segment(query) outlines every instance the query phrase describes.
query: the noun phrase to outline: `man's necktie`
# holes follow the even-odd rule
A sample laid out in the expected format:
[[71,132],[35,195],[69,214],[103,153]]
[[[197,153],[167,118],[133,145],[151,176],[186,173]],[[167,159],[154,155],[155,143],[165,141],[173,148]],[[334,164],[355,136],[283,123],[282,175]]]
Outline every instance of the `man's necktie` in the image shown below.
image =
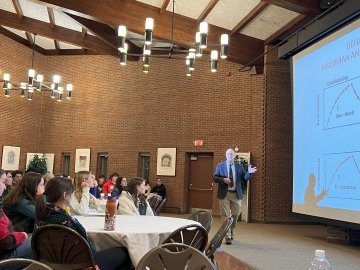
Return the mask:
[[229,174],[228,178],[230,179],[229,187],[232,188],[234,184],[233,179],[233,173],[232,168],[233,164],[230,164],[229,169]]

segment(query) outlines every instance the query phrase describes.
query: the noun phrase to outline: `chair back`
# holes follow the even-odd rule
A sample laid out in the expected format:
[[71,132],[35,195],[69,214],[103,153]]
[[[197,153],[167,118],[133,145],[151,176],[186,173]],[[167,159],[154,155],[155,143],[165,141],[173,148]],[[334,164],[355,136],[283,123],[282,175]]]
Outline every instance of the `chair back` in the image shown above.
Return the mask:
[[154,213],[154,215],[158,216],[159,215],[162,208],[166,200],[166,198],[164,198],[158,205],[155,210]]
[[17,269],[36,270],[53,270],[47,265],[42,263],[35,260],[30,259],[16,258],[11,258],[9,259],[1,260],[0,263],[0,270],[4,269]]
[[211,213],[207,211],[201,210],[199,210],[191,215],[188,219],[193,220],[199,222],[207,231],[208,232],[210,231],[212,223],[213,223],[213,218]]
[[44,263],[56,270],[70,270],[91,267],[95,270],[96,268],[92,252],[88,243],[79,233],[63,225],[52,224],[41,226],[33,233],[31,244],[35,256],[39,261]]
[[136,268],[136,270],[170,270],[185,270],[183,269],[192,270],[216,270],[216,268],[208,258],[203,253],[196,249],[192,247],[185,244],[177,243],[167,243],[159,246],[151,250],[141,259]]
[[209,243],[209,244],[205,251],[206,256],[211,259],[212,262],[214,262],[214,252],[220,247],[223,240],[227,232],[230,228],[233,221],[233,220],[232,216],[225,221],[215,234]]
[[176,230],[167,237],[162,243],[162,244],[169,243],[182,243],[193,247],[201,251],[202,253],[206,247],[208,239],[208,234],[206,230],[200,225],[194,224],[190,224],[192,225],[187,225],[180,228]]

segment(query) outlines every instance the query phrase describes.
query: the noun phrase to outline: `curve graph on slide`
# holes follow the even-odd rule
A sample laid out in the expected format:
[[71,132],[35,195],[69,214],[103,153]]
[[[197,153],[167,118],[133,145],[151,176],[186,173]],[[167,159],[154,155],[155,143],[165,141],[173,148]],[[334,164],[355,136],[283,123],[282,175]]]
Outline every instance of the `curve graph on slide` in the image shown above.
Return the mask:
[[325,175],[326,180],[325,187],[328,191],[328,197],[333,198],[351,200],[360,200],[360,151],[353,152],[349,152],[328,154],[325,155],[326,177]]
[[324,130],[329,129],[358,124],[360,124],[360,77],[343,82],[333,86],[323,89],[323,97],[324,123]]

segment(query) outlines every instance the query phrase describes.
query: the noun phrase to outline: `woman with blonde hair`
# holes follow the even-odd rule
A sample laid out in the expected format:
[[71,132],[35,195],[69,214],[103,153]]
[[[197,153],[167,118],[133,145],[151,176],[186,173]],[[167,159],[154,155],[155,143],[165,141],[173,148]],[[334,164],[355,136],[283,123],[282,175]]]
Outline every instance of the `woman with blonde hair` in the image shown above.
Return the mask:
[[127,186],[127,190],[122,191],[122,193],[119,199],[119,206],[118,210],[119,214],[124,215],[143,215],[154,216],[154,214],[146,199],[144,195],[146,188],[145,183],[145,179],[137,177],[133,177],[129,182]]
[[72,196],[70,204],[70,209],[71,213],[82,215],[88,214],[90,211],[90,209],[94,209],[97,212],[104,212],[100,205],[100,203],[90,192],[90,188],[94,187],[95,183],[95,176],[90,173],[92,172],[86,171],[80,171],[75,174],[74,181],[75,191]]

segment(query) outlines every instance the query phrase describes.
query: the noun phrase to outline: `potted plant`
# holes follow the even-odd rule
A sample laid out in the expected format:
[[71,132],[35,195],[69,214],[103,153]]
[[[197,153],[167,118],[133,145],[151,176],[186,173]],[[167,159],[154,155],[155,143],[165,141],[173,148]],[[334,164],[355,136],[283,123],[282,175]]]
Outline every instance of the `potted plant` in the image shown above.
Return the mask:
[[35,155],[29,163],[27,167],[27,171],[30,171],[39,173],[42,175],[46,174],[47,172],[47,167],[46,158],[44,155],[41,157],[37,155]]

